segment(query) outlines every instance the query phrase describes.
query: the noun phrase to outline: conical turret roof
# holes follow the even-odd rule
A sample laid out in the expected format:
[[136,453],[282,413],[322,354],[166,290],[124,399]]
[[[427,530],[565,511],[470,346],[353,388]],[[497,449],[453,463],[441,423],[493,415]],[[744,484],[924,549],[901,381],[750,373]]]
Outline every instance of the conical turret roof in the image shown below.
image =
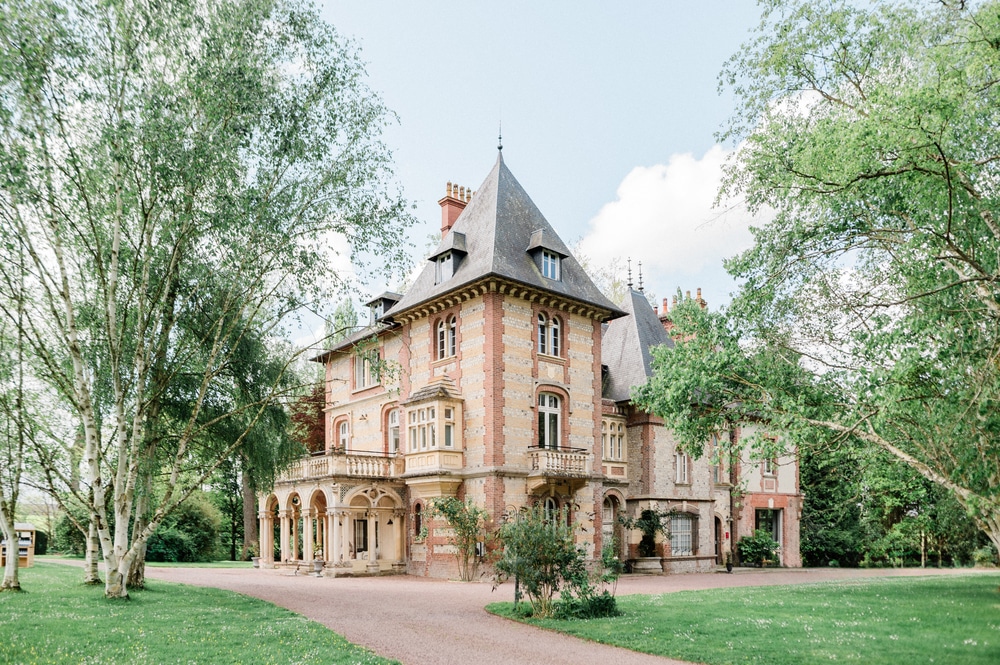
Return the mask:
[[[492,169],[403,298],[385,314],[387,319],[423,303],[488,276],[495,276],[561,295],[606,311],[605,321],[625,314],[602,294],[579,264],[505,164],[501,153]],[[536,253],[546,249],[560,256],[560,280],[543,277],[536,261]],[[460,254],[461,259],[452,276],[438,282],[434,259],[449,251]]]
[[602,363],[608,367],[608,377],[604,396],[618,402],[629,400],[631,387],[645,384],[652,372],[651,363],[652,358],[651,347],[665,343],[669,347],[675,346],[644,294],[630,288],[623,308],[629,315],[609,323],[602,337]]

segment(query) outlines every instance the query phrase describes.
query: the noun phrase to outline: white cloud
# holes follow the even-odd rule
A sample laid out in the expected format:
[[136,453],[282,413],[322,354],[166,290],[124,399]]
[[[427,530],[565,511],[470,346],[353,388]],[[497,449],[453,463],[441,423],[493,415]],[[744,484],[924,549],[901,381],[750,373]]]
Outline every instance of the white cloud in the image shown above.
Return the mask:
[[[606,265],[616,258],[631,258],[634,266],[641,260],[646,285],[670,289],[683,283],[689,288],[696,279],[698,284],[731,282],[725,275],[721,260],[749,247],[753,241],[749,229],[751,218],[744,206],[731,203],[713,205],[720,185],[723,165],[731,152],[716,144],[700,160],[689,154],[674,154],[668,163],[634,168],[619,185],[616,200],[606,204],[590,222],[588,231],[581,243],[581,251],[598,265]],[[715,299],[724,298],[725,293],[715,293]]]

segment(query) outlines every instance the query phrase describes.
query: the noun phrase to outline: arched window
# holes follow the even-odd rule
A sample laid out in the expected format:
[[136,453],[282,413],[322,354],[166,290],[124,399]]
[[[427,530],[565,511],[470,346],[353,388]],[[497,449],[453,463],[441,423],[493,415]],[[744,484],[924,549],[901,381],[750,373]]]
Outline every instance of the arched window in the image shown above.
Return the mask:
[[554,356],[560,356],[562,347],[561,340],[561,322],[559,318],[554,316],[550,318],[544,313],[538,314],[537,329],[537,350],[539,354]]
[[601,429],[602,445],[603,455],[605,459],[611,459],[611,451],[608,444],[607,421],[602,421],[601,425]]
[[554,497],[546,497],[543,503],[543,507],[546,521],[550,523],[555,523],[559,516],[559,512],[558,503]]
[[399,409],[394,409],[389,411],[387,419],[387,449],[390,455],[399,451],[400,436],[399,417]]
[[557,395],[543,392],[539,394],[538,403],[538,448],[558,449],[560,440],[561,401]]
[[442,359],[451,357],[456,355],[457,325],[457,320],[455,316],[451,316],[446,319],[440,320],[437,324],[436,331],[437,353],[437,359]]
[[422,536],[422,505],[418,503],[414,507],[414,537],[418,539]]
[[346,451],[349,445],[350,435],[349,423],[345,420],[344,420],[339,423],[338,432],[338,445],[342,450]]
[[548,322],[547,317],[543,314],[539,314],[538,317],[537,340],[537,349],[539,354],[548,354]]

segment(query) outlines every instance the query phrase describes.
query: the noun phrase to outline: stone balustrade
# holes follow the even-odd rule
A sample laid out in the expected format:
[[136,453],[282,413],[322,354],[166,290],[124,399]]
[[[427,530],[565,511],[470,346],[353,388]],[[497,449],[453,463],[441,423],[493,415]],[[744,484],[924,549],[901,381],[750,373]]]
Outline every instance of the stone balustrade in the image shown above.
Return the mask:
[[279,476],[278,482],[308,480],[339,476],[388,479],[402,475],[402,460],[394,456],[387,456],[375,453],[331,453],[298,460]]
[[583,449],[555,449],[533,448],[528,451],[532,472],[547,475],[587,475],[591,474],[592,459],[590,454]]

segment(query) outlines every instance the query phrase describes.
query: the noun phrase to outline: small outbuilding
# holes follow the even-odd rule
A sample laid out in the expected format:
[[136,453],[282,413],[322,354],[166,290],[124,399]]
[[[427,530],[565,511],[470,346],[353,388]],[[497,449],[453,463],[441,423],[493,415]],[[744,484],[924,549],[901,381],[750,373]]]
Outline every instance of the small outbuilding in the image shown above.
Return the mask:
[[[35,534],[36,530],[32,523],[15,523],[15,530],[18,541],[18,551],[19,561],[18,566],[22,568],[30,567],[33,565],[35,544]],[[0,566],[5,566],[9,548],[6,540],[0,540]]]

